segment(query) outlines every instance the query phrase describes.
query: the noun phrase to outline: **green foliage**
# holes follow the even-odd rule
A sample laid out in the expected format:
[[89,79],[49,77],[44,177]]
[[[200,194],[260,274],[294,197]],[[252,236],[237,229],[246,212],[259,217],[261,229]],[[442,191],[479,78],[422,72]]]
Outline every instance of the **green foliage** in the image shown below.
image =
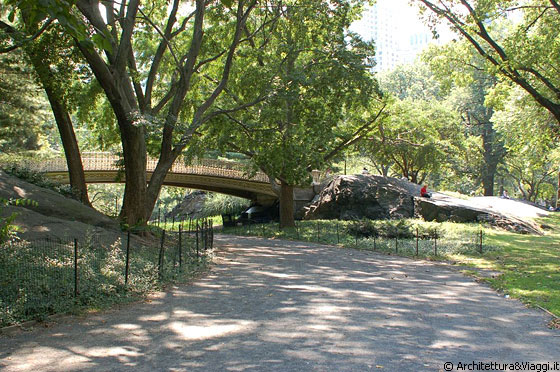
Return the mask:
[[134,238],[131,243],[128,284],[125,284],[126,235],[113,239],[100,240],[87,231],[78,243],[78,296],[74,297],[74,242],[36,241],[30,242],[24,241],[7,243],[0,246],[0,327],[14,324],[33,319],[44,319],[49,315],[58,313],[75,312],[92,309],[103,309],[118,303],[134,301],[152,291],[161,289],[164,284],[189,280],[198,272],[207,266],[209,257],[205,254],[197,258],[194,238],[184,235],[182,241],[182,267],[178,263],[178,239],[168,236],[165,244],[161,276],[158,275],[159,265],[160,239],[142,239],[142,243]]
[[212,140],[221,150],[234,149],[250,156],[255,169],[262,170],[272,178],[280,180],[289,185],[301,185],[310,183],[310,170],[324,168],[347,142],[352,141],[358,130],[376,115],[381,106],[375,82],[370,74],[367,62],[373,55],[372,45],[364,42],[355,35],[348,33],[348,27],[356,15],[355,3],[348,1],[340,1],[335,8],[327,1],[317,1],[313,7],[297,6],[296,2],[291,1],[271,8],[276,21],[267,35],[256,39],[254,45],[246,44],[238,52],[244,56],[245,63],[236,65],[230,80],[228,90],[229,96],[223,96],[220,105],[227,109],[240,102],[262,101],[244,110],[240,110],[220,116],[211,123],[208,134],[200,143],[205,146]]
[[380,237],[404,239],[411,239],[414,235],[411,224],[406,220],[388,220],[384,221],[364,220],[356,221],[349,224],[346,229],[347,233],[355,237],[361,238]]
[[441,100],[444,98],[440,82],[436,78],[436,76],[430,68],[430,66],[424,63],[416,62],[417,63],[398,65],[395,69],[381,72],[377,76],[381,90],[392,95],[400,100],[410,99],[422,101]]
[[[0,216],[0,245],[8,240],[15,238],[15,234],[17,231],[17,227],[13,223],[16,217],[17,217],[17,213],[13,213],[6,217]],[[2,208],[10,205],[13,206],[36,206],[39,204],[37,202],[29,199],[19,198],[21,199],[8,199],[0,198],[0,213],[2,210]]]
[[444,88],[449,103],[461,116],[462,128],[465,138],[465,145],[464,152],[452,158],[454,175],[443,182],[446,186],[452,184],[461,191],[465,192],[465,185],[470,186],[470,191],[481,189],[485,195],[495,194],[493,189],[498,173],[498,168],[503,162],[506,151],[501,138],[492,119],[494,109],[488,98],[497,87],[498,79],[494,76],[485,71],[485,62],[469,42],[452,42],[442,46],[434,46],[422,54],[422,59],[428,63],[436,78]]
[[[518,88],[514,88],[509,91],[509,100],[505,106],[494,114],[493,118],[508,150],[503,171],[505,177],[509,179],[518,191],[518,195],[527,200],[535,202],[539,199],[547,199],[551,205],[555,194],[554,189],[557,181],[556,174],[560,160],[560,153],[555,142],[555,136],[551,128],[555,125],[554,120],[547,111],[535,103],[525,92]],[[531,135],[527,136],[528,131]]]
[[535,101],[555,117],[554,130],[558,135],[560,116],[560,98],[558,94],[560,80],[557,72],[560,67],[558,56],[560,52],[560,44],[557,31],[560,27],[560,8],[556,2],[545,0],[536,0],[524,1],[520,0],[500,1],[496,0],[478,1],[440,1],[418,0],[430,21],[434,23],[449,21],[454,29],[462,34],[484,59],[484,69],[488,74],[497,76],[516,84],[530,94]]
[[201,217],[209,217],[224,214],[230,214],[235,215],[239,214],[247,208],[248,208],[250,204],[250,200],[242,198],[221,194],[216,193],[214,194],[209,194],[204,204]]
[[38,150],[43,143],[48,130],[52,130],[52,122],[48,114],[48,104],[42,91],[35,81],[33,70],[25,60],[21,52],[17,51],[8,54],[0,54],[0,152],[14,152],[28,150]]
[[[458,255],[469,255],[473,257],[480,257],[480,246],[479,239],[482,226],[474,224],[439,223],[417,220],[398,220],[376,221],[369,220],[353,221],[326,221],[298,221],[295,229],[278,229],[278,224],[258,224],[251,226],[240,226],[223,229],[225,233],[280,238],[339,245],[344,247],[378,251],[392,254],[395,250],[399,255],[410,256],[416,256],[416,235],[418,232],[418,252],[419,256],[439,259],[454,258]],[[484,242],[483,248],[484,252],[494,251],[495,247]]]
[[462,145],[462,138],[459,128],[459,119],[457,113],[445,103],[434,101],[427,102],[408,99],[402,101],[398,100],[389,106],[389,117],[378,125],[375,132],[362,144],[362,151],[366,154],[376,163],[393,166],[395,173],[415,183],[422,183],[428,175],[443,171],[448,164],[448,159],[461,151]]

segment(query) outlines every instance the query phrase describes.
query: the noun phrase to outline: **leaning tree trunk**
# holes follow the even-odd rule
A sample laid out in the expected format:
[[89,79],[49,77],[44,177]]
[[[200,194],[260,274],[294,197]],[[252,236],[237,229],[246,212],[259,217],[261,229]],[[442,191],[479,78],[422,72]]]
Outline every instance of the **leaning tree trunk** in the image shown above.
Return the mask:
[[68,168],[70,184],[73,191],[79,198],[80,202],[88,206],[92,207],[88,194],[87,186],[84,173],[82,159],[73,127],[72,122],[64,103],[57,99],[51,88],[45,86],[45,90],[51,106],[59,132],[64,150],[65,155]]
[[181,151],[171,152],[170,150],[167,154],[162,154],[154,171],[150,180],[147,191],[146,218],[150,217],[155,206],[166,176],[173,165],[173,164],[178,157]]
[[283,181],[281,181],[280,198],[279,202],[280,222],[280,228],[291,227],[295,227],[294,212],[294,189],[293,185],[289,185]]
[[88,196],[86,181],[80,152],[70,116],[63,98],[57,93],[57,89],[52,85],[56,80],[56,78],[48,65],[44,61],[39,51],[27,47],[26,52],[47,95],[60,135],[65,155],[69,173],[70,186],[77,195],[82,203],[88,206],[92,206]]

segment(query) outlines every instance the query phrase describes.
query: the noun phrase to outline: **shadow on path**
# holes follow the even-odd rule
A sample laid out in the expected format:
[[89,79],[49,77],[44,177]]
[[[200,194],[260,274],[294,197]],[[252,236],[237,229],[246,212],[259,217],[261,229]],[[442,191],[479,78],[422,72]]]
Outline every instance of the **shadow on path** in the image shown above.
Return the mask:
[[506,300],[491,290],[452,270],[427,262],[298,242],[219,236],[216,263],[209,274],[191,285],[174,288],[167,293],[160,293],[149,302],[81,319],[73,319],[49,328],[0,338],[0,369],[7,371],[147,371],[158,370],[181,371],[360,371],[384,369],[388,371],[439,371],[445,362],[493,361],[502,363],[520,361],[549,362],[560,361],[560,333],[546,328],[547,319],[542,313],[528,309],[515,300]]

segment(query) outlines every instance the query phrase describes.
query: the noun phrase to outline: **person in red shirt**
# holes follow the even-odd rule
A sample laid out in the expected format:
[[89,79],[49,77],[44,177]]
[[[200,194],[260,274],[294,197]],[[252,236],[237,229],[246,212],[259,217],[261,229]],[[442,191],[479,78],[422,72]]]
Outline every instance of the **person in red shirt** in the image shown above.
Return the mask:
[[431,194],[427,192],[427,185],[424,185],[421,190],[420,193],[422,197],[430,198],[431,196]]

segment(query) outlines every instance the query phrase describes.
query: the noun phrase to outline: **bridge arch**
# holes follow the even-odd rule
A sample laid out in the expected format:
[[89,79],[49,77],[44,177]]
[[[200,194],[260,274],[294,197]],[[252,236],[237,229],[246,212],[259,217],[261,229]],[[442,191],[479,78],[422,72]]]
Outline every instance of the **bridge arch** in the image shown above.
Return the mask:
[[[184,163],[183,159],[179,158],[172,166],[164,181],[164,185],[217,192],[245,198],[257,201],[273,200],[278,197],[274,192],[267,176],[263,172],[258,172],[250,177],[240,164],[235,162],[211,159],[199,159],[188,165]],[[99,152],[95,153],[82,153],[82,159],[86,183],[124,183],[124,178],[123,170],[118,166],[119,157],[109,153]],[[39,162],[26,164],[30,169],[43,173],[49,178],[62,183],[69,183],[69,175],[65,158],[54,158]],[[147,176],[149,181],[157,164],[157,159],[149,158],[147,164]]]

